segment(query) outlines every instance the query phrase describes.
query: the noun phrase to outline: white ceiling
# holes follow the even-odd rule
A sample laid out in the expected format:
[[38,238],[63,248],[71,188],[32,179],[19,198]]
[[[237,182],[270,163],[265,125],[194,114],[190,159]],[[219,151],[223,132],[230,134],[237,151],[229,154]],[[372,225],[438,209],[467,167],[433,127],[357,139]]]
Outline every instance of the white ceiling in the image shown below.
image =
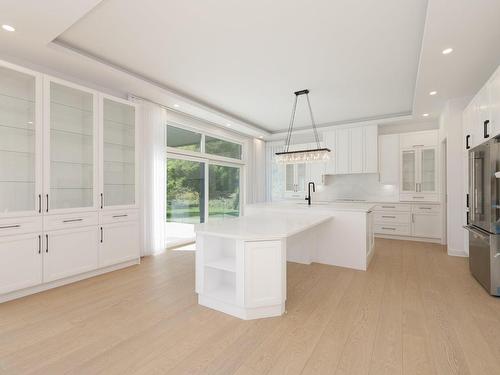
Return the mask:
[[[294,0],[258,0],[239,2],[232,0],[181,1],[173,0],[145,0],[139,1],[105,0],[58,37],[59,41],[151,79],[217,108],[221,108],[244,120],[272,131],[287,129],[294,91],[308,87],[316,120],[320,124],[411,114],[427,1],[418,0],[336,0],[317,0],[313,2]],[[297,126],[310,124],[304,106],[299,106]]]
[[[0,24],[8,23],[16,27],[16,33],[0,32],[0,58],[120,95],[131,93],[171,106],[180,104],[179,110],[223,126],[230,123],[231,129],[255,136],[269,134],[252,123],[274,131],[287,127],[293,98],[292,91],[309,87],[313,109],[318,123],[354,121],[368,117],[390,117],[394,114],[407,113],[406,119],[420,121],[424,112],[430,113],[429,120],[437,118],[447,99],[473,95],[500,62],[500,0],[430,0],[427,8],[426,1],[324,0],[306,3],[295,0],[267,2],[260,0],[234,3],[227,0],[196,2],[189,0],[175,3],[169,0],[73,0],[69,2],[65,0],[1,0],[0,5]],[[59,35],[58,41],[80,48],[77,52],[50,42]],[[441,50],[449,45],[455,49],[452,54],[443,57]],[[430,90],[438,90],[438,95],[429,97]],[[299,119],[303,125],[306,120],[302,115]],[[393,120],[376,121],[384,124]]]

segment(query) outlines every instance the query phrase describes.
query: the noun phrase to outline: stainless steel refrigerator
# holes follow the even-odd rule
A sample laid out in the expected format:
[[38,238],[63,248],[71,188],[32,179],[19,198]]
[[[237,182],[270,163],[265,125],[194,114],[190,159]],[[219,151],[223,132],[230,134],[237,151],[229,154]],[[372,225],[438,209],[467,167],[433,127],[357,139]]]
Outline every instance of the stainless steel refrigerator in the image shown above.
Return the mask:
[[500,296],[500,166],[500,139],[492,139],[491,140],[470,150],[469,155],[469,222],[466,228],[469,232],[469,267],[472,274],[483,287],[492,295]]

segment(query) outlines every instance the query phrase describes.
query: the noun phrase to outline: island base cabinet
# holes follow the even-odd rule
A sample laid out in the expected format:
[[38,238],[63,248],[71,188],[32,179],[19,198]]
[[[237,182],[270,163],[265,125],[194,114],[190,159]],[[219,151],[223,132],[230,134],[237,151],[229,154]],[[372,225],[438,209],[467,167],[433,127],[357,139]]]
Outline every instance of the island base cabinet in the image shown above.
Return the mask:
[[139,258],[139,227],[137,222],[131,222],[127,223],[119,223],[103,225],[100,229],[99,267],[105,267],[111,265],[120,263]]
[[41,238],[41,234],[28,234],[23,235],[0,237],[0,294],[8,293],[14,291],[34,286],[42,283],[42,267]]
[[98,244],[99,242],[97,227],[88,227],[48,232],[44,235],[43,274],[43,278],[44,282],[49,282],[93,270],[98,268],[99,254]]
[[245,278],[244,282],[245,288],[245,307],[250,308],[265,306],[279,305],[285,302],[286,290],[286,260],[281,241],[260,241],[256,242],[245,242]]

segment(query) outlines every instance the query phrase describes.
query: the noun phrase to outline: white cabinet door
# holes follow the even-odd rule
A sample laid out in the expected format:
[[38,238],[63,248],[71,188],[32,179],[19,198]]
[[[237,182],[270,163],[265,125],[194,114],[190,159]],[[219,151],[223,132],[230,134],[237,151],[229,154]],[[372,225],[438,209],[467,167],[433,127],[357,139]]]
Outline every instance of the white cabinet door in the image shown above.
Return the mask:
[[336,131],[336,146],[334,151],[336,155],[336,174],[345,174],[350,173],[350,129],[340,129]]
[[391,134],[389,135],[383,135],[379,136],[379,163],[380,183],[390,185],[397,185],[399,182],[399,134]]
[[414,149],[401,150],[401,180],[400,191],[404,193],[411,193],[416,192],[417,176],[417,151],[418,150]]
[[42,80],[41,75],[0,61],[0,217],[36,215],[41,214],[42,174]]
[[98,129],[97,120],[98,106],[97,93],[86,88],[52,78],[46,77],[45,84],[45,103],[44,112],[45,116],[44,145],[44,181],[45,199],[49,206],[44,208],[48,212],[54,211],[60,213],[97,208],[98,182]]
[[99,240],[97,227],[87,227],[47,232],[44,239],[43,270],[43,275],[44,282],[48,282],[93,270],[98,268],[98,248]]
[[364,136],[363,134],[364,145],[363,147],[364,153],[364,164],[363,169],[364,173],[378,173],[378,126],[376,125],[371,126],[365,126],[363,129]]
[[42,273],[41,234],[26,234],[23,235],[0,237],[0,294],[6,293],[40,284],[42,281]]
[[101,231],[99,254],[99,266],[103,267],[128,261],[139,258],[139,226],[137,222],[126,222],[120,223],[103,225]]
[[490,81],[489,87],[490,93],[490,110],[491,122],[490,126],[493,136],[500,134],[500,66],[493,76]]
[[492,137],[492,133],[490,111],[490,97],[489,84],[487,83],[480,91],[477,96],[478,125],[479,126],[482,137],[481,143],[487,140]]
[[317,162],[319,163],[313,163],[307,164],[307,182],[314,182],[316,186],[317,185],[322,185],[323,183],[325,172],[326,167],[325,163]]
[[431,193],[437,193],[437,149],[434,147],[427,147],[418,150],[419,160],[418,192]]
[[100,192],[101,208],[115,209],[120,208],[133,208],[137,206],[137,149],[136,108],[134,104],[117,98],[101,95],[101,101],[100,149],[101,161]]
[[363,127],[356,127],[351,129],[350,130],[350,173],[363,173],[364,156],[364,152],[363,147],[364,147],[363,136]]
[[433,238],[437,239],[441,237],[441,220],[440,215],[423,214],[413,213],[412,216],[412,236],[418,237]]
[[462,123],[463,133],[463,149],[466,154],[470,148],[472,148],[473,141],[472,128],[471,130],[472,111],[472,107],[470,104],[464,111],[462,116],[462,120],[463,124]]
[[284,252],[282,248],[281,241],[257,241],[255,242],[245,242],[245,252],[244,265],[245,269],[244,276],[244,301],[245,307],[256,307],[283,303],[286,295],[286,261]]
[[336,173],[336,160],[337,156],[336,143],[336,131],[327,131],[323,133],[323,140],[325,147],[331,150],[328,161],[326,164],[325,173],[330,175]]

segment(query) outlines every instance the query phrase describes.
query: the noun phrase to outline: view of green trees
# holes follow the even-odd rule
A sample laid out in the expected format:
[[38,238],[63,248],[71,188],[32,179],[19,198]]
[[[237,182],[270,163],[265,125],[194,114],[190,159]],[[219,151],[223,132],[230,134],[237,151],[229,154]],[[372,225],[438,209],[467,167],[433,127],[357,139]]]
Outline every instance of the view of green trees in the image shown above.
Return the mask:
[[[194,161],[175,159],[167,159],[167,204],[166,221],[192,223],[199,223],[203,221],[204,215],[204,170],[204,163]],[[239,168],[216,165],[209,165],[209,217],[239,216]]]

